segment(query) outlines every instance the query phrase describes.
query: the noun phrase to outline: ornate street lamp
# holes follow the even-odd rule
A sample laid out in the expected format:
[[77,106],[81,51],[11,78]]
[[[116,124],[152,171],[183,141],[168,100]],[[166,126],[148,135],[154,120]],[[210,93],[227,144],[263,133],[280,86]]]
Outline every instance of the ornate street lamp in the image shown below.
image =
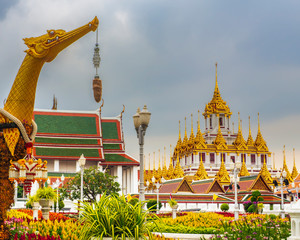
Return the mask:
[[[157,200],[157,207],[156,214],[159,214],[159,189],[161,185],[165,182],[165,180],[162,176],[161,180],[161,184],[158,180],[156,184]],[[153,175],[152,180],[154,186],[155,181],[155,177]]]
[[234,209],[234,214],[235,220],[238,220],[239,216],[238,197],[237,199],[237,196],[238,192],[237,188],[238,188],[239,177],[237,175],[237,171],[241,168],[241,164],[240,162],[236,162],[236,163],[231,162],[230,164],[230,168],[233,172],[233,176],[232,180],[234,183],[235,200]]
[[59,212],[59,199],[58,190],[60,185],[63,184],[63,183],[65,179],[64,175],[62,173],[61,180],[60,182],[59,178],[57,178],[55,184],[56,184],[57,192],[57,199],[56,203],[57,201],[56,206],[56,212]]
[[283,191],[283,183],[286,177],[287,173],[283,170],[284,171],[280,170],[282,171],[278,171],[276,175],[276,177],[280,179],[281,189],[281,218],[283,219],[285,217],[284,206]]
[[139,199],[141,202],[145,201],[145,197],[144,178],[144,160],[143,155],[144,137],[148,126],[150,121],[151,113],[147,110],[147,106],[145,104],[144,107],[141,112],[139,108],[138,108],[136,113],[133,117],[134,126],[136,130],[138,139],[139,139],[140,151],[140,187],[139,191],[140,191],[139,195]]
[[47,170],[47,161],[44,161],[44,162],[40,159],[36,160],[32,154],[32,148],[29,148],[27,155],[22,159],[17,160],[19,161],[10,161],[11,164],[9,168],[9,180],[12,182],[16,181],[18,183],[24,183],[24,190],[26,194],[30,193],[32,185],[33,182],[36,181],[40,184],[46,182],[48,177]]
[[82,203],[83,199],[83,178],[84,168],[86,161],[86,159],[83,154],[82,154],[79,159],[78,162],[79,168],[80,166],[81,174],[81,179],[80,194],[80,200]]

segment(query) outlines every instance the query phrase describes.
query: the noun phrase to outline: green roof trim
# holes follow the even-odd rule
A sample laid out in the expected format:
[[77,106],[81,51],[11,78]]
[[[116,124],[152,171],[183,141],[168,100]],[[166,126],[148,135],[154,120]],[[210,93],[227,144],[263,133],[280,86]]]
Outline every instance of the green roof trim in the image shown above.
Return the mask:
[[71,148],[47,148],[35,147],[37,157],[38,156],[69,156],[80,157],[82,153],[86,157],[100,157],[99,153],[99,149],[87,149],[79,148],[81,149]]
[[64,177],[73,177],[77,174],[75,173],[71,173],[57,172],[48,172],[48,176],[51,177],[62,177],[60,176],[64,175]]
[[214,179],[207,179],[205,180],[200,180],[192,182],[191,185],[194,185],[206,183],[210,183],[214,181]]
[[121,155],[117,154],[105,154],[105,161],[108,162],[133,162],[132,160],[125,157]]
[[115,150],[121,150],[120,144],[103,144],[103,149],[108,150],[112,150],[110,149]]
[[58,138],[46,138],[36,137],[35,140],[36,143],[43,143],[60,144],[76,144],[85,145],[98,144],[98,143],[97,139],[82,139]]
[[102,121],[101,123],[102,129],[102,135],[103,139],[119,139],[117,124],[116,122],[106,122]]
[[92,134],[97,134],[96,120],[96,116],[94,117],[73,116],[51,115],[41,115],[35,114],[34,119],[38,126],[38,132],[41,133],[46,133],[69,134],[85,134],[83,135]]

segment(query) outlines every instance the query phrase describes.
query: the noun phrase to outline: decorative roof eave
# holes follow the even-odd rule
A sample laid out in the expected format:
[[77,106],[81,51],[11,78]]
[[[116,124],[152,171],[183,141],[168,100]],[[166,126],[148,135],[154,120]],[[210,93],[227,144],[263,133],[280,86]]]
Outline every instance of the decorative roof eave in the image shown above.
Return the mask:
[[221,189],[224,194],[225,192],[225,191],[218,179],[215,178],[213,182],[211,184],[207,190],[206,194],[207,193],[209,193],[214,185],[217,184]]

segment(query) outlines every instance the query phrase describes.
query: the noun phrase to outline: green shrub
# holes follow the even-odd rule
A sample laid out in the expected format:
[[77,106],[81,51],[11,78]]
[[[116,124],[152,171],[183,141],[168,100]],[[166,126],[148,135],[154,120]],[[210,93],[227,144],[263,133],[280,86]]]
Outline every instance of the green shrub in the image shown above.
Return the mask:
[[104,237],[112,237],[113,239],[120,238],[145,238],[145,232],[150,236],[151,234],[148,227],[147,222],[148,211],[145,211],[142,207],[142,203],[138,202],[134,205],[127,202],[124,196],[119,197],[114,195],[107,196],[106,194],[103,194],[98,202],[93,203],[85,202],[81,202],[79,209],[81,213],[81,217],[80,220],[82,224],[82,230],[79,239],[85,240],[95,236],[101,239]]
[[135,205],[139,202],[139,199],[137,198],[131,198],[129,202],[130,204],[134,206]]
[[256,212],[255,211],[255,205],[253,204],[249,206],[247,210],[247,212],[252,213]]
[[169,206],[170,204],[171,209],[172,207],[177,205],[178,204],[176,200],[172,199],[171,198],[168,202]]
[[227,203],[223,203],[220,208],[223,212],[227,212],[229,209],[229,205]]
[[26,208],[32,209],[32,203],[34,202],[38,202],[39,200],[36,195],[33,195],[29,197],[28,202],[27,200],[25,207],[26,205]]
[[[59,209],[60,211],[63,207],[64,208],[65,205],[62,197],[59,197],[59,201],[58,199],[59,202],[58,207],[59,205]],[[56,213],[56,210],[57,198],[54,202],[54,210]]]
[[36,195],[37,199],[44,199],[51,200],[55,201],[56,199],[56,195],[55,190],[50,187],[46,187],[42,188],[39,188],[37,191]]
[[[148,201],[146,207],[147,205],[147,209],[152,212],[158,211],[157,210],[157,200],[152,199]],[[160,210],[162,206],[162,205],[160,201],[159,202],[158,206],[159,208]]]

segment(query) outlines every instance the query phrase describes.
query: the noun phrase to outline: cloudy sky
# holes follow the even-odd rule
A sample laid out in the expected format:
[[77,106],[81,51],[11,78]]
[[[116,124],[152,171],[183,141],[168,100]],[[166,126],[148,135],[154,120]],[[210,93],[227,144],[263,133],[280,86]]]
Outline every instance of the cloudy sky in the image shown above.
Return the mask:
[[[123,123],[127,152],[138,159],[138,144],[132,120],[137,108],[147,104],[152,116],[145,140],[145,152],[147,156],[166,146],[169,154],[169,144],[175,145],[178,138],[178,120],[182,122],[181,129],[184,130],[184,118],[187,117],[188,136],[190,132],[190,114],[194,114],[194,127],[196,127],[197,110],[204,111],[205,104],[211,100],[213,94],[215,77],[215,62],[218,62],[218,79],[221,95],[233,112],[232,120],[237,123],[237,111],[242,114],[244,139],[248,137],[248,116],[251,117],[252,135],[255,139],[257,132],[257,113],[260,113],[261,130],[271,152],[275,152],[276,167],[280,167],[283,158],[282,149],[286,145],[288,165],[292,167],[292,148],[296,149],[297,166],[300,171],[300,106],[300,80],[300,30],[300,2],[295,0],[279,1],[275,0],[257,1],[230,0],[226,1],[182,0],[51,0],[1,0],[0,5],[0,68],[1,77],[0,100],[1,108],[25,55],[25,48],[22,38],[43,35],[47,29],[63,29],[68,31],[83,25],[97,16],[100,20],[99,31],[99,41],[102,61],[99,71],[103,84],[103,95],[104,101],[103,116],[116,116],[120,114],[124,104],[126,108],[123,119]],[[90,33],[62,52],[53,62],[45,64],[41,72],[37,89],[35,108],[50,109],[54,93],[58,100],[58,110],[95,110],[100,106],[93,100],[92,83],[95,72],[92,62],[93,50],[96,37],[95,33]],[[201,118],[202,132],[205,120]]]

